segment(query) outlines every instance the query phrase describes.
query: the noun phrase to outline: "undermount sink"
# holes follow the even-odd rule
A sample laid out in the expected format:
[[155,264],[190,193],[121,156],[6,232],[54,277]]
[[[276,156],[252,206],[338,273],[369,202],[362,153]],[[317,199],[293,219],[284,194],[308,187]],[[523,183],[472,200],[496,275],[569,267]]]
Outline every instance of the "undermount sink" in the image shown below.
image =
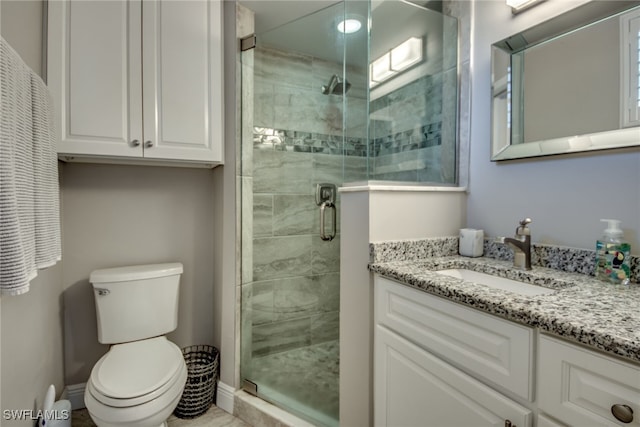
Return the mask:
[[452,277],[477,284],[497,289],[505,290],[523,295],[531,296],[555,293],[555,290],[506,278],[495,276],[488,274],[465,269],[448,269],[445,270],[434,271],[439,274]]

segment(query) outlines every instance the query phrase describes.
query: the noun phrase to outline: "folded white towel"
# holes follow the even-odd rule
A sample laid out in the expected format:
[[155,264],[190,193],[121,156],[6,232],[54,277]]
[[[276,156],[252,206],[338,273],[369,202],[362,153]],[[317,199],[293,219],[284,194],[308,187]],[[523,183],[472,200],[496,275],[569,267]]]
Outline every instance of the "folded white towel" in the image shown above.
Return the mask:
[[52,265],[60,259],[59,191],[57,175],[57,161],[49,95],[44,83],[23,61],[4,39],[0,38],[0,293],[15,295],[29,291],[29,283],[37,274],[37,269]]

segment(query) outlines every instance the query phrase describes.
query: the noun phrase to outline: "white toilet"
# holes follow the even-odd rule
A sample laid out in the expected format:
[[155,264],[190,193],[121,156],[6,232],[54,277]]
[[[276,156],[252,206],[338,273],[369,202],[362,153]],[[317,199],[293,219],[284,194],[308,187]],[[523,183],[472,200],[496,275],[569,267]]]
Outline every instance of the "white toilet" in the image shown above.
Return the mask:
[[187,379],[187,369],[181,350],[163,336],[177,328],[179,279],[184,267],[179,263],[168,263],[95,270],[90,277],[96,302],[98,341],[104,344],[112,344],[111,348],[93,367],[84,395],[85,405],[93,421],[100,427],[154,427],[163,426],[179,402]]

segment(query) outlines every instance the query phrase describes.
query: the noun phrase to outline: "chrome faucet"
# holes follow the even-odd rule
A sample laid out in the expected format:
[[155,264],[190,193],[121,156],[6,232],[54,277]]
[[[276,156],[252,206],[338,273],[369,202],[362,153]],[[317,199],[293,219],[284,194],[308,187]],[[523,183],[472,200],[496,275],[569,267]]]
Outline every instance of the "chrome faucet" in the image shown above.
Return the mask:
[[514,255],[514,268],[525,270],[531,270],[531,241],[530,230],[527,225],[533,221],[529,218],[526,218],[520,222],[516,230],[514,238],[500,237],[496,241],[507,244],[513,249]]

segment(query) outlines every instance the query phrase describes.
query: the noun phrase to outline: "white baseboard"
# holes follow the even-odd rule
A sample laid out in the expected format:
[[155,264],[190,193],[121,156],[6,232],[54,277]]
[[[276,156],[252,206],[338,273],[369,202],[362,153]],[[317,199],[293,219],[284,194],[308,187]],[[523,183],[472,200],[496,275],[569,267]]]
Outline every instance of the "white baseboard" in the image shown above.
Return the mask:
[[82,409],[85,408],[84,399],[84,394],[86,386],[86,383],[79,383],[81,384],[67,385],[63,391],[63,395],[66,395],[66,399],[70,400],[72,410]]
[[222,382],[218,382],[217,389],[216,406],[225,411],[233,415],[234,405],[235,388],[226,384]]

